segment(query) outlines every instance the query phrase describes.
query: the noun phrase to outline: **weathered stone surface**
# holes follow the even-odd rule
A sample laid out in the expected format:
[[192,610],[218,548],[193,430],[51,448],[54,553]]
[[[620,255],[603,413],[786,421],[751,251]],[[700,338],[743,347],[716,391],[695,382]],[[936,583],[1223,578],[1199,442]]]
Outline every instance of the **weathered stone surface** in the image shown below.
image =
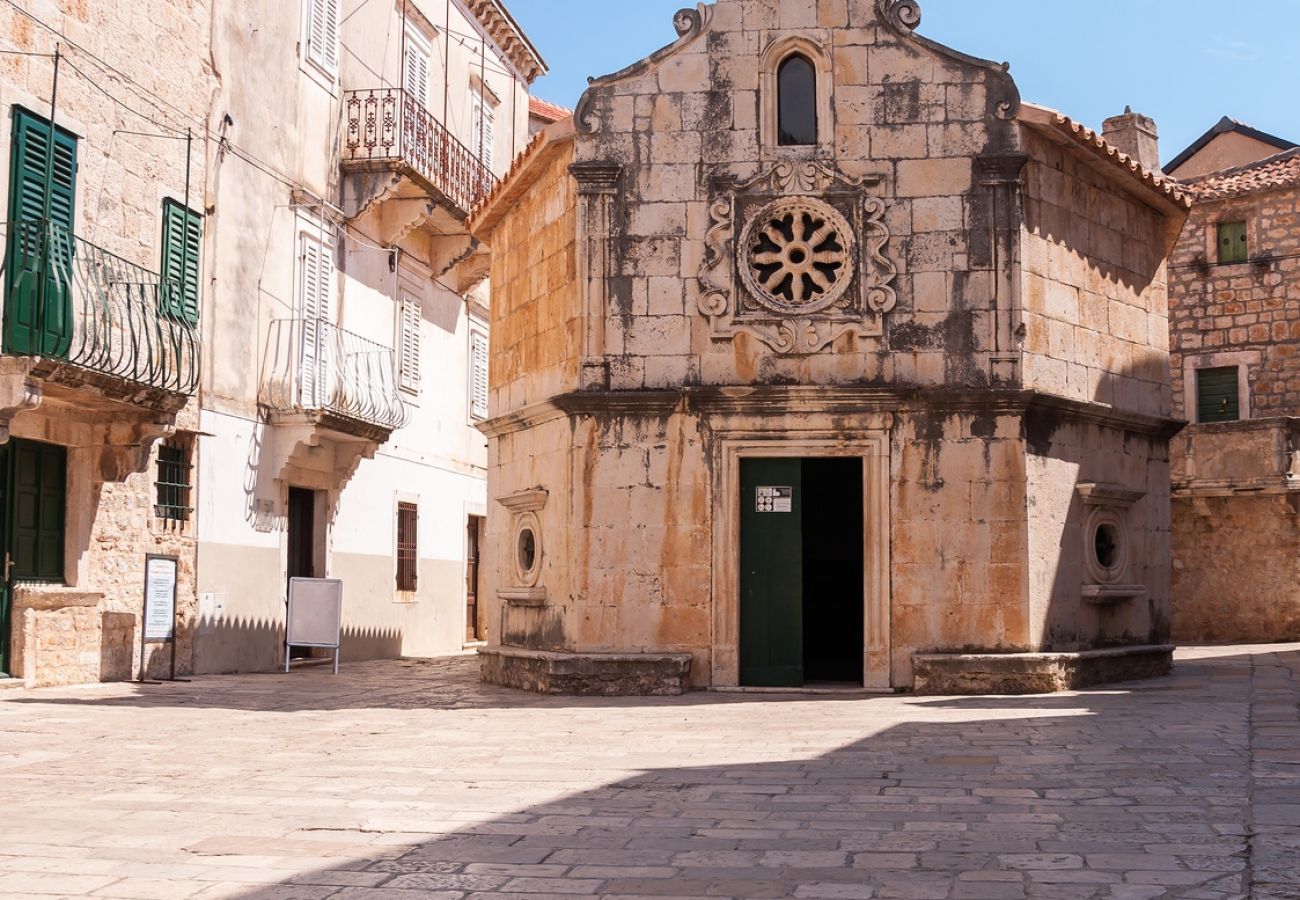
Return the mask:
[[1066,653],[982,654],[919,654],[913,658],[914,690],[919,694],[1002,694],[1019,695],[1049,693],[1078,689],[1099,684],[1158,677],[1168,674],[1173,665],[1173,645],[1094,650]]
[[689,691],[690,654],[588,654],[545,652],[506,647],[488,647],[479,651],[482,678],[486,683],[549,694],[563,694],[587,696],[674,696]]

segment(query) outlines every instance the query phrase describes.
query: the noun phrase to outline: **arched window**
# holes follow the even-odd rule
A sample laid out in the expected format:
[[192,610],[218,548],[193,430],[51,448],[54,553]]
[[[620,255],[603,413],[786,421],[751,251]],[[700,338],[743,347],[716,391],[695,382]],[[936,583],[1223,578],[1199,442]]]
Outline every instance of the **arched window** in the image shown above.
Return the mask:
[[818,140],[817,117],[818,104],[816,71],[812,62],[802,54],[795,53],[786,58],[781,64],[777,72],[778,92],[778,143],[783,146],[816,145]]

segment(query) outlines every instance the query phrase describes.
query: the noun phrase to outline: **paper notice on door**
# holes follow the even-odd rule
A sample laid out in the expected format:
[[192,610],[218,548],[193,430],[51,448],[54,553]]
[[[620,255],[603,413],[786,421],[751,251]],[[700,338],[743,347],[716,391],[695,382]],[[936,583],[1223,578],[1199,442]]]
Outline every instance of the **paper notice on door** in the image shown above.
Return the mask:
[[756,498],[756,513],[793,513],[793,488],[786,486],[757,487]]

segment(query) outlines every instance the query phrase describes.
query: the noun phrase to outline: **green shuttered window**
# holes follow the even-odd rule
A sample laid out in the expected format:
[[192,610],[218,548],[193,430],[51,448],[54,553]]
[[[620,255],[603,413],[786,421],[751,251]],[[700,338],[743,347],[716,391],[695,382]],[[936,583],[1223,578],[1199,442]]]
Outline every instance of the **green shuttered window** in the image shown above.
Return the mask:
[[1248,248],[1247,227],[1245,222],[1230,222],[1218,224],[1218,261],[1222,264],[1231,264],[1247,262],[1249,258]]
[[161,304],[164,315],[191,323],[197,323],[199,315],[199,290],[200,254],[202,238],[202,220],[199,214],[169,199],[163,205],[162,254],[162,273],[164,281]]
[[77,169],[77,138],[65,129],[54,128],[52,146],[50,121],[19,107],[14,107],[8,215],[4,347],[10,353],[65,356],[70,345],[72,325],[68,286],[72,261],[72,238],[75,216],[75,188]]
[[1237,367],[1204,368],[1197,371],[1197,392],[1198,422],[1209,423],[1238,421],[1240,417],[1239,390],[1239,371]]

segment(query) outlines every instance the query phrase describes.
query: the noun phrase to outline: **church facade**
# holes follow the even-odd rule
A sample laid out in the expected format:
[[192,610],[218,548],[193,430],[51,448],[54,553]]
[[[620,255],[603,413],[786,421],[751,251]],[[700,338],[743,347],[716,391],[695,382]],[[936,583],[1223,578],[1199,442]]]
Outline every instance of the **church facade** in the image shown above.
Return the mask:
[[845,684],[872,690],[1033,692],[1162,673],[1169,668],[1169,441],[1180,425],[1169,416],[1167,262],[1189,204],[1172,183],[1064,115],[1023,102],[1006,66],[969,57],[919,35],[920,6],[912,0],[721,0],[677,14],[675,43],[589,87],[573,117],[546,127],[472,219],[470,228],[492,251],[488,541],[484,572],[492,643],[480,656],[486,681],[546,692],[622,694]]

